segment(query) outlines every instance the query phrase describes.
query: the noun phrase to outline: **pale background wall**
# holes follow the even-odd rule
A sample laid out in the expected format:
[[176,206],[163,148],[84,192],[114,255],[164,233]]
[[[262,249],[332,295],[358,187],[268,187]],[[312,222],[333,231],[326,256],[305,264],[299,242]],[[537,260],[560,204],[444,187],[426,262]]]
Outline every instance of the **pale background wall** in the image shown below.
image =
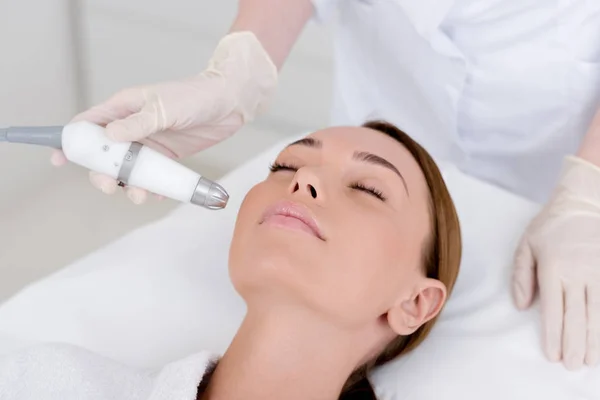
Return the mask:
[[[66,123],[75,113],[106,98],[119,89],[132,85],[174,79],[198,72],[203,68],[219,38],[226,32],[237,8],[236,0],[2,0],[0,7],[0,126],[56,124]],[[31,281],[42,277],[131,230],[163,215],[177,205],[172,201],[152,202],[141,207],[130,204],[122,193],[108,198],[89,185],[85,171],[74,165],[56,169],[48,163],[49,149],[0,144],[0,289],[0,301]],[[271,112],[227,141],[184,162],[205,175],[215,179],[245,160],[255,152],[284,137],[326,125],[330,106],[331,68],[330,35],[328,30],[311,24],[305,31],[283,71],[278,95]]]

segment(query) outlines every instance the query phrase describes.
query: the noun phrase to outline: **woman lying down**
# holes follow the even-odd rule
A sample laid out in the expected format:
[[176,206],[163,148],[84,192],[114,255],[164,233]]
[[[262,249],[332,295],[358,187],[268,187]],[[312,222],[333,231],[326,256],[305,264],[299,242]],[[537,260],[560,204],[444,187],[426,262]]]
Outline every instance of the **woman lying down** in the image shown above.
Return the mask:
[[284,149],[273,163],[268,177],[249,191],[239,211],[230,249],[229,270],[232,283],[247,304],[247,313],[232,343],[221,358],[203,351],[155,372],[133,370],[78,348],[61,345],[43,345],[0,360],[0,399],[51,399],[150,399],[297,400],[376,399],[367,377],[370,370],[414,349],[427,335],[453,287],[458,272],[461,250],[459,223],[453,203],[437,167],[428,154],[400,130],[383,122],[371,122],[362,127],[335,127],[316,132]]

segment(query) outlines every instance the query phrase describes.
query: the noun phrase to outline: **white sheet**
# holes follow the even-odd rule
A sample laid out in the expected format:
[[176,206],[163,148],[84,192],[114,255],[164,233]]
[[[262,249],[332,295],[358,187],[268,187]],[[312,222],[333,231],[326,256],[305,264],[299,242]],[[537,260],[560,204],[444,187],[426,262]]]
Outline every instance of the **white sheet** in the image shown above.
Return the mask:
[[[200,350],[222,352],[227,346],[245,311],[244,305],[232,289],[227,276],[227,249],[237,210],[245,192],[266,174],[268,166],[284,143],[280,143],[220,181],[232,195],[226,211],[211,212],[192,207],[182,207],[162,220],[142,228],[25,290],[0,307],[0,333],[27,341],[56,341],[76,344],[130,365],[146,368],[158,367]],[[430,338],[416,351],[376,372],[373,379],[381,399],[431,400],[528,399],[563,400],[600,398],[600,368],[569,372],[560,364],[548,363],[541,352],[537,310],[520,313],[511,304],[508,282],[513,252],[524,226],[539,208],[535,205],[466,176],[452,168],[445,168],[445,175],[461,217],[465,247],[462,268],[454,294]],[[5,343],[4,350],[12,348]]]

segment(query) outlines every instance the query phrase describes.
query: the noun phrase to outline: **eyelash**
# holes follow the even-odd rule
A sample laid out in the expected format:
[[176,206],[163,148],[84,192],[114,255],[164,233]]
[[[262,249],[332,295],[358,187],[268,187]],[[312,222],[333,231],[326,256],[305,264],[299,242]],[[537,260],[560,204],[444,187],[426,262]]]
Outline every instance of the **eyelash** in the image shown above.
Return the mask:
[[[379,190],[373,187],[364,185],[358,182],[354,182],[349,187],[353,189],[359,190],[367,193],[377,198],[382,201],[386,201],[386,198],[383,193]],[[298,170],[298,167],[288,164],[280,163],[276,162],[271,164],[269,168],[272,173],[279,171],[292,171],[294,172]]]
[[350,185],[351,188],[363,191],[374,196],[380,200],[382,201],[386,201],[386,198],[381,191],[373,187],[363,185],[363,184],[357,182]]
[[282,163],[274,162],[275,163],[271,164],[269,168],[272,173],[282,170],[292,171],[294,172],[298,170],[299,169],[295,166],[291,165]]

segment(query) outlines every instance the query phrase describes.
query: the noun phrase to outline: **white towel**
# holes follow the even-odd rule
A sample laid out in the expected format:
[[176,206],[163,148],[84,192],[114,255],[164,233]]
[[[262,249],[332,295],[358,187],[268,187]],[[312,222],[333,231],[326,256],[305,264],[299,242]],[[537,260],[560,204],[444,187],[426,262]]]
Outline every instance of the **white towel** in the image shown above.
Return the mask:
[[152,400],[195,400],[197,396],[197,389],[206,369],[215,356],[207,352],[201,352],[167,365],[159,371],[142,370],[128,367],[75,346],[60,344],[47,344],[37,346],[0,358],[0,400]]

